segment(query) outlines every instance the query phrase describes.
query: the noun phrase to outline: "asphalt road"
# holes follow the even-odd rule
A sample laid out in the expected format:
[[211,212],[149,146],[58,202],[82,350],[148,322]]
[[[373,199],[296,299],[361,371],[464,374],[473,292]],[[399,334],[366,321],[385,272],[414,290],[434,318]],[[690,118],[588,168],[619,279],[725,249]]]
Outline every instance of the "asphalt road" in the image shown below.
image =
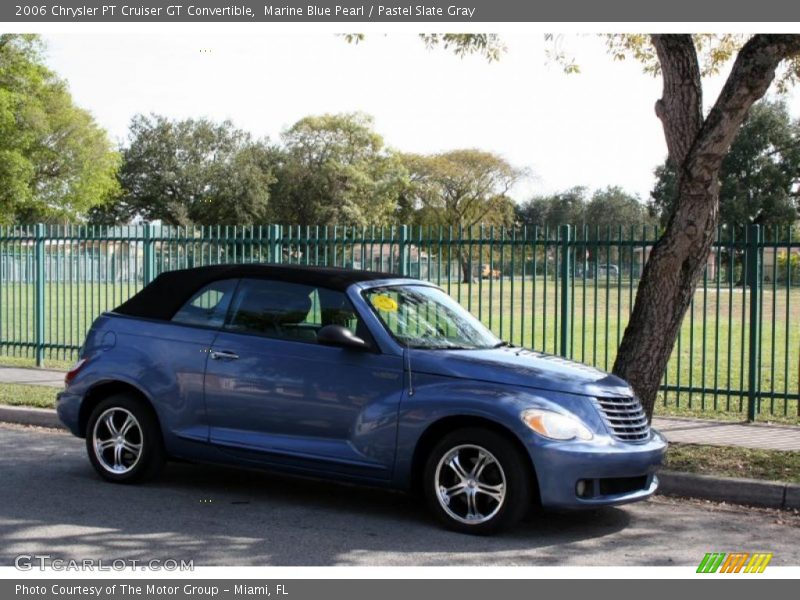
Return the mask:
[[233,565],[696,565],[707,551],[773,551],[773,565],[800,565],[800,516],[785,513],[661,498],[629,506],[578,513],[534,515],[513,532],[485,539],[442,531],[429,519],[421,503],[402,494],[209,466],[170,464],[157,482],[139,486],[122,486],[101,482],[89,465],[82,440],[58,431],[0,425],[0,565],[11,565],[18,554],[45,554],[64,559],[193,559],[195,566]]

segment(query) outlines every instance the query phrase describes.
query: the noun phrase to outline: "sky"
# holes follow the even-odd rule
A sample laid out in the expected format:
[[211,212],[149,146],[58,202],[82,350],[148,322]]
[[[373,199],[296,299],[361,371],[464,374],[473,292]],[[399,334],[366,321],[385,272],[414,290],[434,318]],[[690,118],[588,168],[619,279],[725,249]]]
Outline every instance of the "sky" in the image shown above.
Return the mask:
[[[564,50],[576,58],[582,73],[570,76],[546,60],[542,33],[501,35],[507,49],[500,61],[490,63],[480,55],[460,58],[445,50],[428,50],[415,34],[370,34],[360,44],[351,44],[331,33],[297,34],[251,33],[231,34],[91,33],[46,35],[48,64],[68,82],[76,104],[90,111],[115,142],[124,143],[131,118],[138,113],[158,113],[172,118],[207,117],[216,120],[229,119],[255,136],[279,141],[281,132],[302,117],[313,114],[360,111],[370,114],[388,146],[404,152],[432,153],[459,148],[477,148],[498,153],[515,166],[531,173],[510,192],[516,202],[581,185],[594,189],[616,184],[646,202],[654,181],[653,170],[667,155],[662,129],[653,107],[661,91],[661,80],[643,73],[640,65],[632,61],[613,62],[605,52],[603,41],[594,35],[566,35],[560,40]],[[712,103],[723,82],[724,74],[704,81],[706,104]],[[795,116],[800,115],[800,94],[788,98]]]

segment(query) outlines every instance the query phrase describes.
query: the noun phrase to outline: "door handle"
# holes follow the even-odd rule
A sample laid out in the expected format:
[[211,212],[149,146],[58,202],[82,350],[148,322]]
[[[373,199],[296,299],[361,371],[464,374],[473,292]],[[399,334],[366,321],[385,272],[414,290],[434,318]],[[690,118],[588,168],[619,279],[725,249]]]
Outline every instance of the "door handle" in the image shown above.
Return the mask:
[[233,352],[227,351],[211,351],[210,358],[214,360],[235,360],[239,358],[239,356]]

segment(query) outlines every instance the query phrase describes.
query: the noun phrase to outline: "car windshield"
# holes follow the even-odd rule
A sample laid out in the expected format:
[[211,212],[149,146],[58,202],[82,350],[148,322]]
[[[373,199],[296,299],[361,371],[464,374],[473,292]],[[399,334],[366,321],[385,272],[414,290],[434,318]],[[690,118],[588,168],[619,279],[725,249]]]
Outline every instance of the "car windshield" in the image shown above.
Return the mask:
[[498,347],[504,344],[479,321],[444,292],[436,288],[420,285],[403,285],[370,289],[365,292],[365,296],[380,318],[387,330],[402,344],[413,348],[428,349],[484,349]]

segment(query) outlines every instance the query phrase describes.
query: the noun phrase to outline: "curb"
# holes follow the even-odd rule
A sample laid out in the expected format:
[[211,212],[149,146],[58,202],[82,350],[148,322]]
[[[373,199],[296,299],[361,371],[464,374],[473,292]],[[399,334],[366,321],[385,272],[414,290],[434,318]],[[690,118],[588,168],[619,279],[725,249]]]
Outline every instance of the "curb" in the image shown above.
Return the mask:
[[662,495],[690,497],[723,502],[782,509],[800,509],[800,485],[769,481],[712,476],[670,471],[659,471],[658,478],[660,483],[657,493]]
[[[659,483],[657,493],[661,495],[687,497],[723,502],[782,509],[800,509],[800,485],[760,480],[729,478],[670,471],[660,471],[658,475]],[[55,410],[51,409],[0,405],[0,422],[4,422],[58,429],[66,429],[59,419]]]
[[16,406],[12,406],[0,405],[0,422],[5,422],[51,428],[66,429],[59,419],[55,410],[51,409]]

